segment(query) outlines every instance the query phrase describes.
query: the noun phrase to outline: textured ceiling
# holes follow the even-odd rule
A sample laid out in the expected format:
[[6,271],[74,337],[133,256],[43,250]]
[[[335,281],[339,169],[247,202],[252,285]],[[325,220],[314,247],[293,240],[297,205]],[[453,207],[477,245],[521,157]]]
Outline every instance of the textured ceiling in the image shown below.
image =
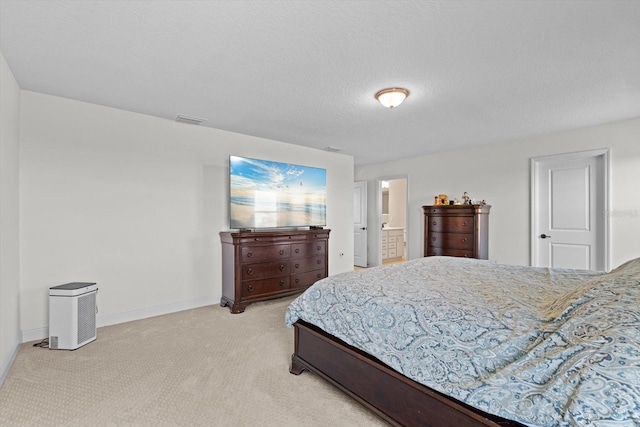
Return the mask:
[[[640,116],[640,1],[141,1],[0,1],[0,48],[22,89],[173,119],[179,113],[207,119],[202,125],[321,149],[332,145],[355,157],[355,164],[368,164],[502,141]],[[388,111],[373,98],[376,91],[391,86],[403,86],[412,93],[402,106]]]

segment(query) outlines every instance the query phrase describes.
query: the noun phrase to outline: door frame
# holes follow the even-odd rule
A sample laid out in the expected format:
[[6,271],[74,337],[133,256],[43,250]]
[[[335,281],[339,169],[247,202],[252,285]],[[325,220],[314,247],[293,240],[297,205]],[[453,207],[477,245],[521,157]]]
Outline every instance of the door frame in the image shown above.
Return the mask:
[[354,252],[353,266],[368,268],[368,219],[368,184],[366,180],[362,180],[360,181],[354,181],[354,202],[355,200],[355,189],[357,186],[361,186],[363,191],[360,193],[361,197],[360,196],[361,212],[365,215],[359,219],[365,221],[360,225],[364,227],[362,229],[364,236],[364,249],[363,261],[364,265],[357,264],[355,259],[356,251],[355,247],[358,243],[355,234],[355,220],[354,223],[354,245],[353,254]]
[[538,169],[538,163],[554,161],[563,161],[598,157],[602,157],[603,176],[602,197],[604,206],[602,212],[593,212],[593,214],[601,218],[601,224],[603,229],[604,239],[604,246],[602,255],[605,272],[610,270],[610,223],[609,219],[610,205],[610,149],[606,148],[601,149],[597,149],[551,155],[533,157],[530,159],[531,171],[531,210],[530,215],[531,219],[530,230],[530,265],[535,266],[537,263],[538,242],[539,243],[537,226],[539,218],[538,181],[539,176]]
[[382,181],[387,181],[404,179],[406,181],[405,200],[405,234],[406,238],[405,241],[407,257],[404,261],[408,261],[409,247],[409,185],[410,183],[408,174],[401,174],[397,175],[384,176],[376,178],[376,222],[380,226],[376,227],[377,233],[377,265],[382,266],[382,185]]

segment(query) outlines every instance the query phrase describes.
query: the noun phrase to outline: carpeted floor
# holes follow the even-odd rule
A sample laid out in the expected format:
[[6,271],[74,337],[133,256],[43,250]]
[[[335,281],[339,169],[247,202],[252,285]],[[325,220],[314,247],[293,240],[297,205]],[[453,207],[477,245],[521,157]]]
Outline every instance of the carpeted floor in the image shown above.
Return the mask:
[[97,340],[74,351],[56,350],[34,347],[29,342],[23,345],[0,391],[0,425],[5,426],[163,426],[382,426],[387,425],[343,393],[307,371],[297,377],[288,372],[293,345],[293,330],[284,326],[284,313],[292,297],[250,305],[244,314],[231,315],[226,307],[212,306],[106,327],[99,329]]

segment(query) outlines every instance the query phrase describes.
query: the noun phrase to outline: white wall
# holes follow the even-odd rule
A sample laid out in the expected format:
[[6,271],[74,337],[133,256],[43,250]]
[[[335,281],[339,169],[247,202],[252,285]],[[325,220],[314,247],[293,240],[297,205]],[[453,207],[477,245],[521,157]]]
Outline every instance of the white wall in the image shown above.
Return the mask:
[[398,227],[405,227],[406,223],[406,211],[407,189],[407,179],[392,179],[387,182],[389,182],[389,226]]
[[[611,231],[611,268],[640,255],[640,140],[640,118],[630,120],[529,138],[513,142],[488,145],[466,150],[436,154],[381,164],[356,167],[355,180],[369,180],[368,212],[376,212],[375,180],[379,177],[407,173],[409,178],[408,246],[410,259],[421,258],[423,243],[423,205],[431,205],[436,194],[445,193],[451,198],[459,198],[465,190],[474,199],[485,199],[491,206],[489,240],[489,258],[501,262],[525,265],[530,264],[530,157],[602,148],[611,148],[611,203],[609,211]],[[376,218],[369,220],[369,262],[378,258],[376,241],[380,237]]]
[[353,249],[352,214],[353,157],[197,126],[31,92],[23,91],[21,101],[21,201],[21,324],[25,341],[45,334],[48,321],[48,287],[72,281],[98,282],[98,325],[104,325],[197,306],[219,303],[221,292],[221,248],[218,232],[228,229],[228,156],[232,154],[327,168],[327,227],[332,229],[329,242],[329,273],[333,274],[352,270]]
[[21,341],[19,322],[19,219],[19,101],[20,90],[10,69],[2,53],[0,53],[0,385],[2,384],[10,366],[17,353],[18,345]]

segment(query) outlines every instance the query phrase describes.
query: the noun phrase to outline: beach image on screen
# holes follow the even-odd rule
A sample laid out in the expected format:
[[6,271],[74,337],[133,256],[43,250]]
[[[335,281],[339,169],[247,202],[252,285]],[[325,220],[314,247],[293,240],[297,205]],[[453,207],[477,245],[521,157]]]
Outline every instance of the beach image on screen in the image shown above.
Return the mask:
[[326,169],[234,156],[230,156],[230,227],[239,229],[317,226],[326,225]]

